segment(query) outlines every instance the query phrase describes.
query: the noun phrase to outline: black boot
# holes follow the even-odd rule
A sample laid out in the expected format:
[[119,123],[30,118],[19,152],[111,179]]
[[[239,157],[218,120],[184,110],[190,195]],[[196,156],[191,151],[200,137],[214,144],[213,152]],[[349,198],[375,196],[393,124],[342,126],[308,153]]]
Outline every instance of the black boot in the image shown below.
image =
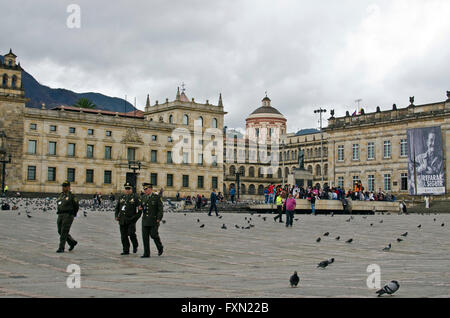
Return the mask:
[[70,244],[69,251],[72,251],[74,248],[78,243],[79,242],[75,241],[74,242],[71,246]]

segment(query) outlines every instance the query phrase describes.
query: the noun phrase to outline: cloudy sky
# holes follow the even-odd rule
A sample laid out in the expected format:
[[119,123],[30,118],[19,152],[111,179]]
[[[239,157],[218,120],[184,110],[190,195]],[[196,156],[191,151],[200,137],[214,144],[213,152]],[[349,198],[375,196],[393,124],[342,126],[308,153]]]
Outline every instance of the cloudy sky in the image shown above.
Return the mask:
[[[319,107],[336,110],[336,116],[344,116],[346,110],[353,112],[356,107],[355,99],[361,99],[366,112],[373,112],[377,106],[389,110],[394,102],[400,107],[408,106],[409,96],[415,96],[415,104],[443,101],[450,86],[449,76],[450,72],[450,1],[446,0],[310,0],[150,0],[146,1],[62,0],[17,0],[5,3],[0,0],[2,9],[0,23],[0,53],[5,54],[12,48],[24,68],[45,86],[66,88],[79,92],[93,91],[134,101],[136,96],[138,108],[142,109],[148,93],[152,102],[175,98],[177,86],[185,82],[187,96],[201,102],[217,103],[219,92],[223,94],[227,126],[237,128],[245,126],[245,117],[260,105],[266,90],[274,106],[288,118],[288,131],[318,127],[318,116],[312,111]],[[67,12],[69,4],[77,4],[81,10],[80,28],[70,28],[74,11]]]

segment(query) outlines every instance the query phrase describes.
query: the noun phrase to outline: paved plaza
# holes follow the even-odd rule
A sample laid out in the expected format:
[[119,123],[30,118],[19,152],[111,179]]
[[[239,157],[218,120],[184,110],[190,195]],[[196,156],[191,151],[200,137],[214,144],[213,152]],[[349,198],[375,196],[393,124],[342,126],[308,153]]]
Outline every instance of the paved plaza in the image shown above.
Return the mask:
[[[368,267],[371,263],[381,266],[381,285],[396,279],[401,287],[393,297],[450,297],[450,231],[450,218],[449,214],[411,215],[355,215],[351,220],[349,215],[296,215],[292,229],[274,221],[272,214],[223,213],[221,219],[201,213],[164,213],[165,224],[161,224],[160,235],[165,248],[163,256],[158,257],[155,245],[151,240],[151,258],[142,259],[141,220],[138,221],[137,232],[140,245],[137,255],[120,256],[122,250],[119,229],[112,212],[102,211],[88,212],[86,218],[80,210],[70,232],[79,243],[73,251],[57,255],[58,241],[55,212],[31,212],[31,219],[21,209],[14,211],[0,211],[0,297],[233,297],[280,298],[297,297],[376,297],[375,290],[367,288]],[[80,265],[81,273],[81,288],[68,288],[65,283],[70,273],[65,271],[70,264]],[[289,278],[295,270],[300,277],[299,288],[289,287]],[[317,269],[318,262],[334,257],[336,261],[325,269]],[[389,242],[393,248],[388,252],[381,251]],[[250,224],[254,225],[249,229],[242,229]],[[345,243],[350,238],[354,238],[352,243]],[[228,229],[220,229],[224,223]],[[407,231],[407,237],[399,236]]]

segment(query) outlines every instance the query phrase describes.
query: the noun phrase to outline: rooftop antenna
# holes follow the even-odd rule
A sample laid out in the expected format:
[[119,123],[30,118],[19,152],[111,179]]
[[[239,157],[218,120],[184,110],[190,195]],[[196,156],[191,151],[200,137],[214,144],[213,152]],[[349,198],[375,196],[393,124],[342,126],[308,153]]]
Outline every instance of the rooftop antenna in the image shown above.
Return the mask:
[[182,89],[182,93],[184,93],[185,89],[185,84],[183,81],[181,85]]
[[363,100],[360,98],[358,99],[357,99],[354,101],[358,104],[357,109],[357,114],[360,110],[360,102]]

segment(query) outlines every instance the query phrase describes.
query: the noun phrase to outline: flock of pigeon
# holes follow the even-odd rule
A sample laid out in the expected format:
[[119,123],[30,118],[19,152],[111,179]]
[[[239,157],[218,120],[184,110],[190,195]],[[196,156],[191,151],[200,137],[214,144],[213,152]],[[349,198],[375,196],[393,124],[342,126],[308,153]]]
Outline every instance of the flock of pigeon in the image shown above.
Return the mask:
[[[46,198],[9,198],[6,202],[10,205],[12,210],[17,210],[19,215],[21,215],[20,210],[24,211],[27,217],[32,218],[31,211],[36,212],[41,211],[43,212],[56,211],[56,199]],[[110,212],[114,211],[117,201],[104,200],[101,205],[95,204],[92,199],[79,200],[80,210],[85,218],[87,215],[87,211],[99,211]],[[400,287],[398,281],[393,280],[376,292],[380,296],[384,294],[393,295]],[[250,217],[244,216],[244,225],[234,224],[235,229],[250,229],[255,227],[252,217],[255,213],[250,211]],[[179,211],[182,206],[180,202],[173,203],[168,199],[164,204],[164,212],[171,212]],[[291,287],[297,287],[300,281],[300,279],[296,270],[289,280]],[[328,260],[321,261],[316,268],[324,269],[335,262],[335,257]],[[408,232],[404,232],[395,240],[399,243],[406,239]],[[390,242],[382,251],[388,252],[393,248]],[[197,222],[200,228],[205,228],[205,223],[202,223],[197,217]],[[261,218],[263,221],[267,221],[267,216],[262,216],[258,213],[257,217]],[[344,242],[351,245],[353,238],[349,238]],[[350,216],[345,222],[351,222],[355,216]],[[227,225],[223,223],[220,229],[227,230]],[[325,232],[322,236],[328,237],[331,233]],[[322,238],[318,237],[316,240],[317,244],[321,242]],[[421,231],[422,225],[420,224],[416,227]],[[336,236],[334,240],[340,240],[341,236]],[[166,224],[166,220],[162,220],[162,224]],[[222,220],[222,214],[217,217]],[[333,217],[335,213],[331,213],[330,216]],[[382,224],[384,220],[380,220],[379,223]],[[362,216],[364,220],[368,216]],[[296,217],[294,221],[300,221]],[[436,217],[432,220],[436,223]],[[441,227],[446,226],[442,222]],[[370,223],[371,228],[374,223]],[[186,212],[183,216],[187,216]]]

